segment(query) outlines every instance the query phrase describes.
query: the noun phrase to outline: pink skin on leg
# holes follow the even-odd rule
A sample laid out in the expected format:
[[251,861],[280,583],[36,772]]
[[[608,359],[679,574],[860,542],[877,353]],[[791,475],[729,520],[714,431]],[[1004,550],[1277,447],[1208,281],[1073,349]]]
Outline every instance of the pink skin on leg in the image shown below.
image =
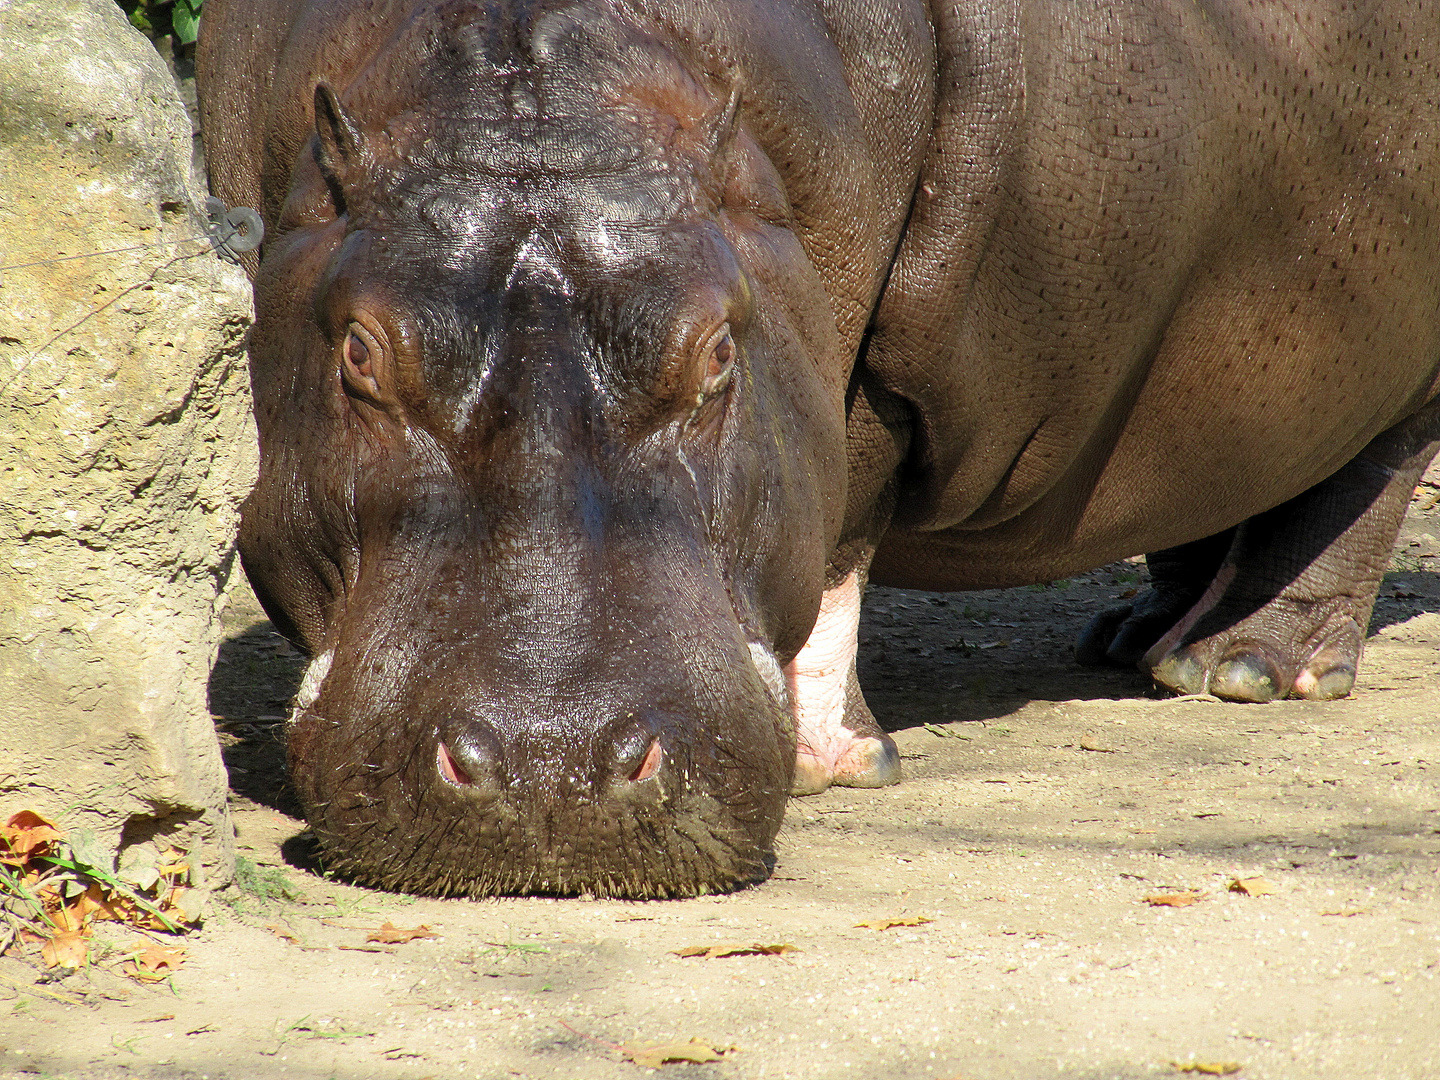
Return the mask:
[[1164,657],[1177,648],[1191,628],[1218,603],[1235,578],[1236,570],[1233,565],[1224,565],[1204,593],[1181,619],[1164,634],[1144,655],[1137,666],[1143,671],[1148,671],[1157,666]]
[[[853,570],[840,584],[824,593],[816,623],[804,647],[784,670],[796,721],[797,741],[797,768],[792,794],[812,794],[834,784],[845,786],[879,786],[898,781],[898,757],[892,741],[875,726],[857,691],[851,690],[860,614],[861,589],[859,573]],[[847,697],[851,697],[851,725],[846,724]]]

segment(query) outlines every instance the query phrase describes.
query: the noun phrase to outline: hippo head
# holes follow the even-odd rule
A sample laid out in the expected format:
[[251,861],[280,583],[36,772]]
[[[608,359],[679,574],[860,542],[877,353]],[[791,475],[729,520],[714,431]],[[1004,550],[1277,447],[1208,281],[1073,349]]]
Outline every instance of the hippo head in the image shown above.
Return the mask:
[[765,876],[795,765],[795,738],[782,671],[813,625],[844,501],[844,366],[827,294],[795,235],[782,182],[738,115],[736,88],[697,76],[651,37],[573,6],[539,19],[521,48],[457,26],[440,35],[407,31],[346,86],[316,85],[313,140],[298,156],[258,274],[251,356],[262,452],[261,478],[244,508],[241,555],[267,611],[313,654],[288,732],[291,775],[330,865],[377,886],[440,894],[546,893],[654,897],[730,889]]

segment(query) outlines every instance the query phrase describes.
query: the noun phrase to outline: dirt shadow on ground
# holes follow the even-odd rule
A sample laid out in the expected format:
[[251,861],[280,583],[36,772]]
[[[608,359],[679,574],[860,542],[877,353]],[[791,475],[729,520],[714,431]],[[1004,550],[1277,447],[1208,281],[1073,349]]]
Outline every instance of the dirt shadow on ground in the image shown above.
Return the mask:
[[208,703],[222,747],[222,755],[229,774],[232,798],[299,817],[300,808],[288,784],[285,765],[284,724],[307,662],[304,653],[279,634],[268,620],[255,617],[253,601],[226,621],[229,632],[221,644],[208,685]]
[[1385,577],[1370,622],[1369,635],[1373,636],[1390,626],[1407,621],[1418,615],[1440,613],[1440,585],[1435,580],[1437,575],[1420,571],[1410,572],[1390,572]]
[[[977,593],[944,595],[877,587],[868,591],[860,631],[858,674],[866,699],[882,728],[893,732],[935,723],[994,720],[1010,715],[1035,701],[1163,699],[1169,696],[1137,669],[1081,666],[1074,661],[1074,643],[1088,620],[1104,608],[1129,599],[1148,584],[1143,561],[1122,561],[1055,583]],[[1440,612],[1440,575],[1409,567],[1418,558],[1401,549],[1382,582],[1367,637],[1423,614]],[[1424,552],[1434,546],[1424,533]]]

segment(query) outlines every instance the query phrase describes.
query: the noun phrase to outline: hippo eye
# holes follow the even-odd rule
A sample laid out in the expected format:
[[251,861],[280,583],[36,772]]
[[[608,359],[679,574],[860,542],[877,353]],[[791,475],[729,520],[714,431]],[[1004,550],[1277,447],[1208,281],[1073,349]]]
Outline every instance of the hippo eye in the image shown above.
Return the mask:
[[370,363],[370,352],[368,347],[362,339],[352,333],[347,336],[345,350],[346,360],[360,375],[371,378],[373,374]]
[[707,365],[701,384],[701,393],[706,396],[717,393],[727,385],[732,371],[736,349],[727,323],[711,340],[707,352]]
[[380,385],[376,376],[376,367],[382,359],[382,348],[377,338],[357,322],[351,322],[341,349],[341,370],[343,381],[348,392],[359,397],[378,400],[382,397]]

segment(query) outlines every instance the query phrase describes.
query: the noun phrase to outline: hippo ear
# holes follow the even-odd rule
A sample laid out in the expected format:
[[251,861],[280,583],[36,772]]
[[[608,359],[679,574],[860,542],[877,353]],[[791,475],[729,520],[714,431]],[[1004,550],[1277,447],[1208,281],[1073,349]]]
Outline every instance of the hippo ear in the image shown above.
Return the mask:
[[318,143],[316,154],[317,163],[332,188],[342,193],[350,187],[364,163],[365,155],[364,136],[343,108],[333,90],[323,81],[316,84],[314,95],[315,124]]

